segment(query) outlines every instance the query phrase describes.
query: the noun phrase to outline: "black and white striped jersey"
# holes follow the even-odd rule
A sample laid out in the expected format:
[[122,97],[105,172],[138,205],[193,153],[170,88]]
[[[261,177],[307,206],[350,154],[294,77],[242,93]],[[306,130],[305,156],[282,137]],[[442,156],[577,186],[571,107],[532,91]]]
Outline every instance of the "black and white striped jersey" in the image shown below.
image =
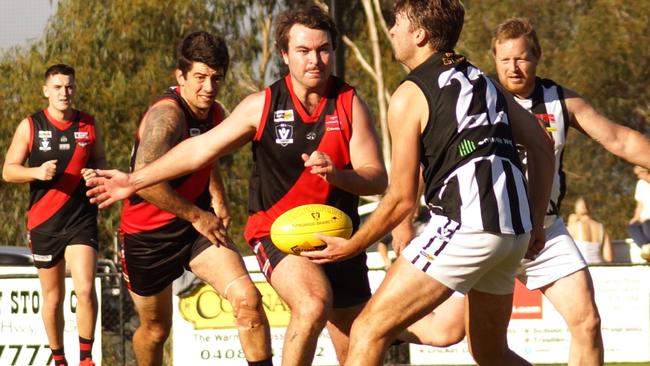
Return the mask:
[[[555,167],[555,171],[549,204],[544,225],[545,227],[549,227],[556,219],[559,214],[561,202],[566,192],[566,187],[565,174],[562,168],[562,158],[568,130],[570,124],[569,119],[568,111],[565,104],[563,88],[552,80],[536,78],[535,87],[533,92],[527,99],[514,98],[518,103],[537,117],[544,125],[549,133],[551,133],[554,141]],[[525,166],[526,160],[524,156],[522,160]]]
[[413,70],[406,79],[418,85],[426,97],[429,109],[429,119],[421,137],[421,162],[424,168],[425,194],[427,202],[434,213],[445,216],[457,222],[463,227],[494,233],[520,234],[530,231],[532,225],[525,178],[514,142],[508,118],[506,100],[491,80],[462,56],[449,52],[435,54]]

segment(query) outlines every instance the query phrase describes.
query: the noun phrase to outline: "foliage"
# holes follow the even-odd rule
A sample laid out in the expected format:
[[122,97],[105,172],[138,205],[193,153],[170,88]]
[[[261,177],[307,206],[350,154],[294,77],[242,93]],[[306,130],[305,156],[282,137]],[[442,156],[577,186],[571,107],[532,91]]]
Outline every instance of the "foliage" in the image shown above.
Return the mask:
[[[233,2],[225,0],[160,2],[156,0],[136,0],[127,2],[94,0],[59,1],[58,11],[50,20],[43,39],[28,49],[16,49],[2,55],[0,68],[6,76],[1,82],[0,99],[8,102],[2,109],[0,145],[6,151],[17,122],[45,105],[40,93],[40,81],[47,65],[61,62],[73,65],[77,72],[78,93],[75,104],[78,108],[93,114],[103,126],[109,166],[123,170],[128,170],[130,153],[137,125],[147,106],[167,86],[174,85],[175,47],[184,34],[201,29],[223,35],[230,47],[234,80],[221,94],[221,102],[230,110],[249,91],[236,81],[245,78],[252,87],[262,87],[267,65],[252,72],[254,64],[260,66],[258,36],[260,14],[271,17],[276,6],[274,1],[257,2],[252,0]],[[5,219],[0,225],[0,231],[7,242],[18,244],[24,241],[27,186],[3,183],[0,189],[0,211]],[[235,218],[233,237],[241,237],[240,229],[245,215],[246,194],[241,195],[242,180],[237,178],[228,182],[228,189],[232,193]],[[100,223],[100,239],[106,255],[110,253],[109,243],[119,223],[119,206],[102,211]],[[238,164],[234,171],[243,170],[238,167],[249,165],[250,155],[243,149],[243,156],[234,159]]]
[[[56,15],[51,18],[43,38],[32,46],[13,49],[0,55],[0,70],[5,76],[0,82],[0,149],[6,151],[18,121],[44,106],[40,85],[46,65],[64,61],[76,67],[78,75],[77,107],[96,116],[103,126],[109,166],[128,170],[128,162],[136,125],[152,99],[166,87],[175,83],[172,72],[175,66],[175,45],[182,36],[192,30],[203,29],[224,35],[230,47],[232,66],[220,99],[227,109],[232,109],[243,96],[262,87],[282,72],[279,60],[270,46],[269,25],[280,10],[310,1],[200,0],[169,1],[149,0],[116,1],[96,0],[60,0]],[[490,46],[491,32],[497,24],[511,16],[529,17],[537,27],[544,53],[539,73],[583,94],[604,114],[617,121],[647,133],[650,114],[650,86],[645,82],[650,75],[650,21],[650,2],[627,0],[579,0],[563,1],[531,0],[524,7],[519,0],[466,0],[466,23],[457,49],[485,71],[493,74]],[[633,210],[632,192],[635,179],[628,164],[606,152],[596,143],[572,131],[565,155],[568,189],[563,212],[568,213],[577,195],[584,195],[610,229],[614,238],[626,237],[625,225]],[[224,163],[228,172],[225,176],[234,219],[231,234],[238,243],[243,243],[242,228],[247,212],[247,180],[251,162],[250,148],[245,147]],[[24,242],[27,186],[1,183],[0,188],[0,231],[8,244]],[[344,8],[342,30],[367,56],[372,53],[361,1],[338,2]],[[374,115],[378,116],[375,86],[348,48],[346,52],[346,79],[365,99]],[[380,32],[379,37],[385,86],[391,93],[406,74],[404,68],[394,62],[389,40]],[[111,237],[119,222],[119,206],[101,213],[101,241],[107,255],[110,251]],[[392,1],[380,0],[382,10],[387,19]]]

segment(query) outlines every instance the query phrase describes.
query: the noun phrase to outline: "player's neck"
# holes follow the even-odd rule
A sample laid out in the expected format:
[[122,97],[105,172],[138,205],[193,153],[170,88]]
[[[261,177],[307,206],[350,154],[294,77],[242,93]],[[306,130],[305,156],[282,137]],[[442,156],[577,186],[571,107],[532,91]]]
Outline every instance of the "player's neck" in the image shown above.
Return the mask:
[[291,80],[293,92],[296,97],[300,102],[302,106],[307,113],[312,114],[318,107],[327,90],[328,86],[329,80],[318,85],[312,88],[309,88],[302,84],[294,81],[293,78]]
[[416,47],[412,55],[407,59],[402,62],[409,70],[413,70],[425,62],[433,55],[438,52],[427,45],[423,47]]
[[64,110],[61,110],[57,109],[50,105],[47,108],[48,115],[58,121],[68,121],[72,119],[73,110],[72,108],[68,108]]

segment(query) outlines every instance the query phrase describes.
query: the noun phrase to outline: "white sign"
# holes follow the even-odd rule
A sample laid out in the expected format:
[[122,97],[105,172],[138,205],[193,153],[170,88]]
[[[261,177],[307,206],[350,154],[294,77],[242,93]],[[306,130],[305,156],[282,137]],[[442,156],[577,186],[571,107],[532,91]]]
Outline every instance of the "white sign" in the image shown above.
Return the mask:
[[[603,339],[605,350],[605,362],[650,362],[650,293],[650,266],[591,266],[590,270],[594,284],[597,304],[601,318]],[[569,355],[570,335],[563,319],[548,300],[537,291],[531,292],[519,287],[515,293],[515,308],[539,309],[539,312],[522,312],[513,316],[508,329],[508,341],[511,348],[521,356],[533,363],[559,363],[566,364]],[[416,365],[458,364],[463,365],[475,363],[467,351],[467,345],[465,340],[459,344],[448,348],[438,348],[414,345],[410,346],[411,364]]]
[[[41,315],[41,308],[43,304],[43,299],[38,278],[1,278],[0,283],[0,365],[14,366],[41,365],[53,365],[51,354]],[[67,360],[70,365],[75,365],[79,363],[79,342],[76,323],[76,311],[77,299],[73,289],[72,279],[68,277],[65,281],[66,289],[63,305],[64,319],[64,342]],[[101,365],[101,317],[98,316],[94,339],[93,358],[97,364]],[[95,283],[97,294],[101,293],[101,281],[97,277]],[[98,305],[101,309],[101,299],[99,295]]]

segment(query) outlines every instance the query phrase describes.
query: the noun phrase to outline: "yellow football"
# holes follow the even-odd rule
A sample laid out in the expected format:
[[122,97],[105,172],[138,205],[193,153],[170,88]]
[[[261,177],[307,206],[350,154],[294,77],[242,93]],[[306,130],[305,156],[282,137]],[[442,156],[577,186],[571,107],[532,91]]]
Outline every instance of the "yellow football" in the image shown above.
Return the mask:
[[320,204],[308,204],[293,208],[285,212],[276,219],[272,225],[270,234],[273,244],[280,250],[286,253],[293,254],[298,254],[303,251],[319,250],[325,247],[324,242],[316,238],[315,234],[319,233],[324,235],[348,238],[351,236],[353,228],[351,219],[346,213],[332,206]]

